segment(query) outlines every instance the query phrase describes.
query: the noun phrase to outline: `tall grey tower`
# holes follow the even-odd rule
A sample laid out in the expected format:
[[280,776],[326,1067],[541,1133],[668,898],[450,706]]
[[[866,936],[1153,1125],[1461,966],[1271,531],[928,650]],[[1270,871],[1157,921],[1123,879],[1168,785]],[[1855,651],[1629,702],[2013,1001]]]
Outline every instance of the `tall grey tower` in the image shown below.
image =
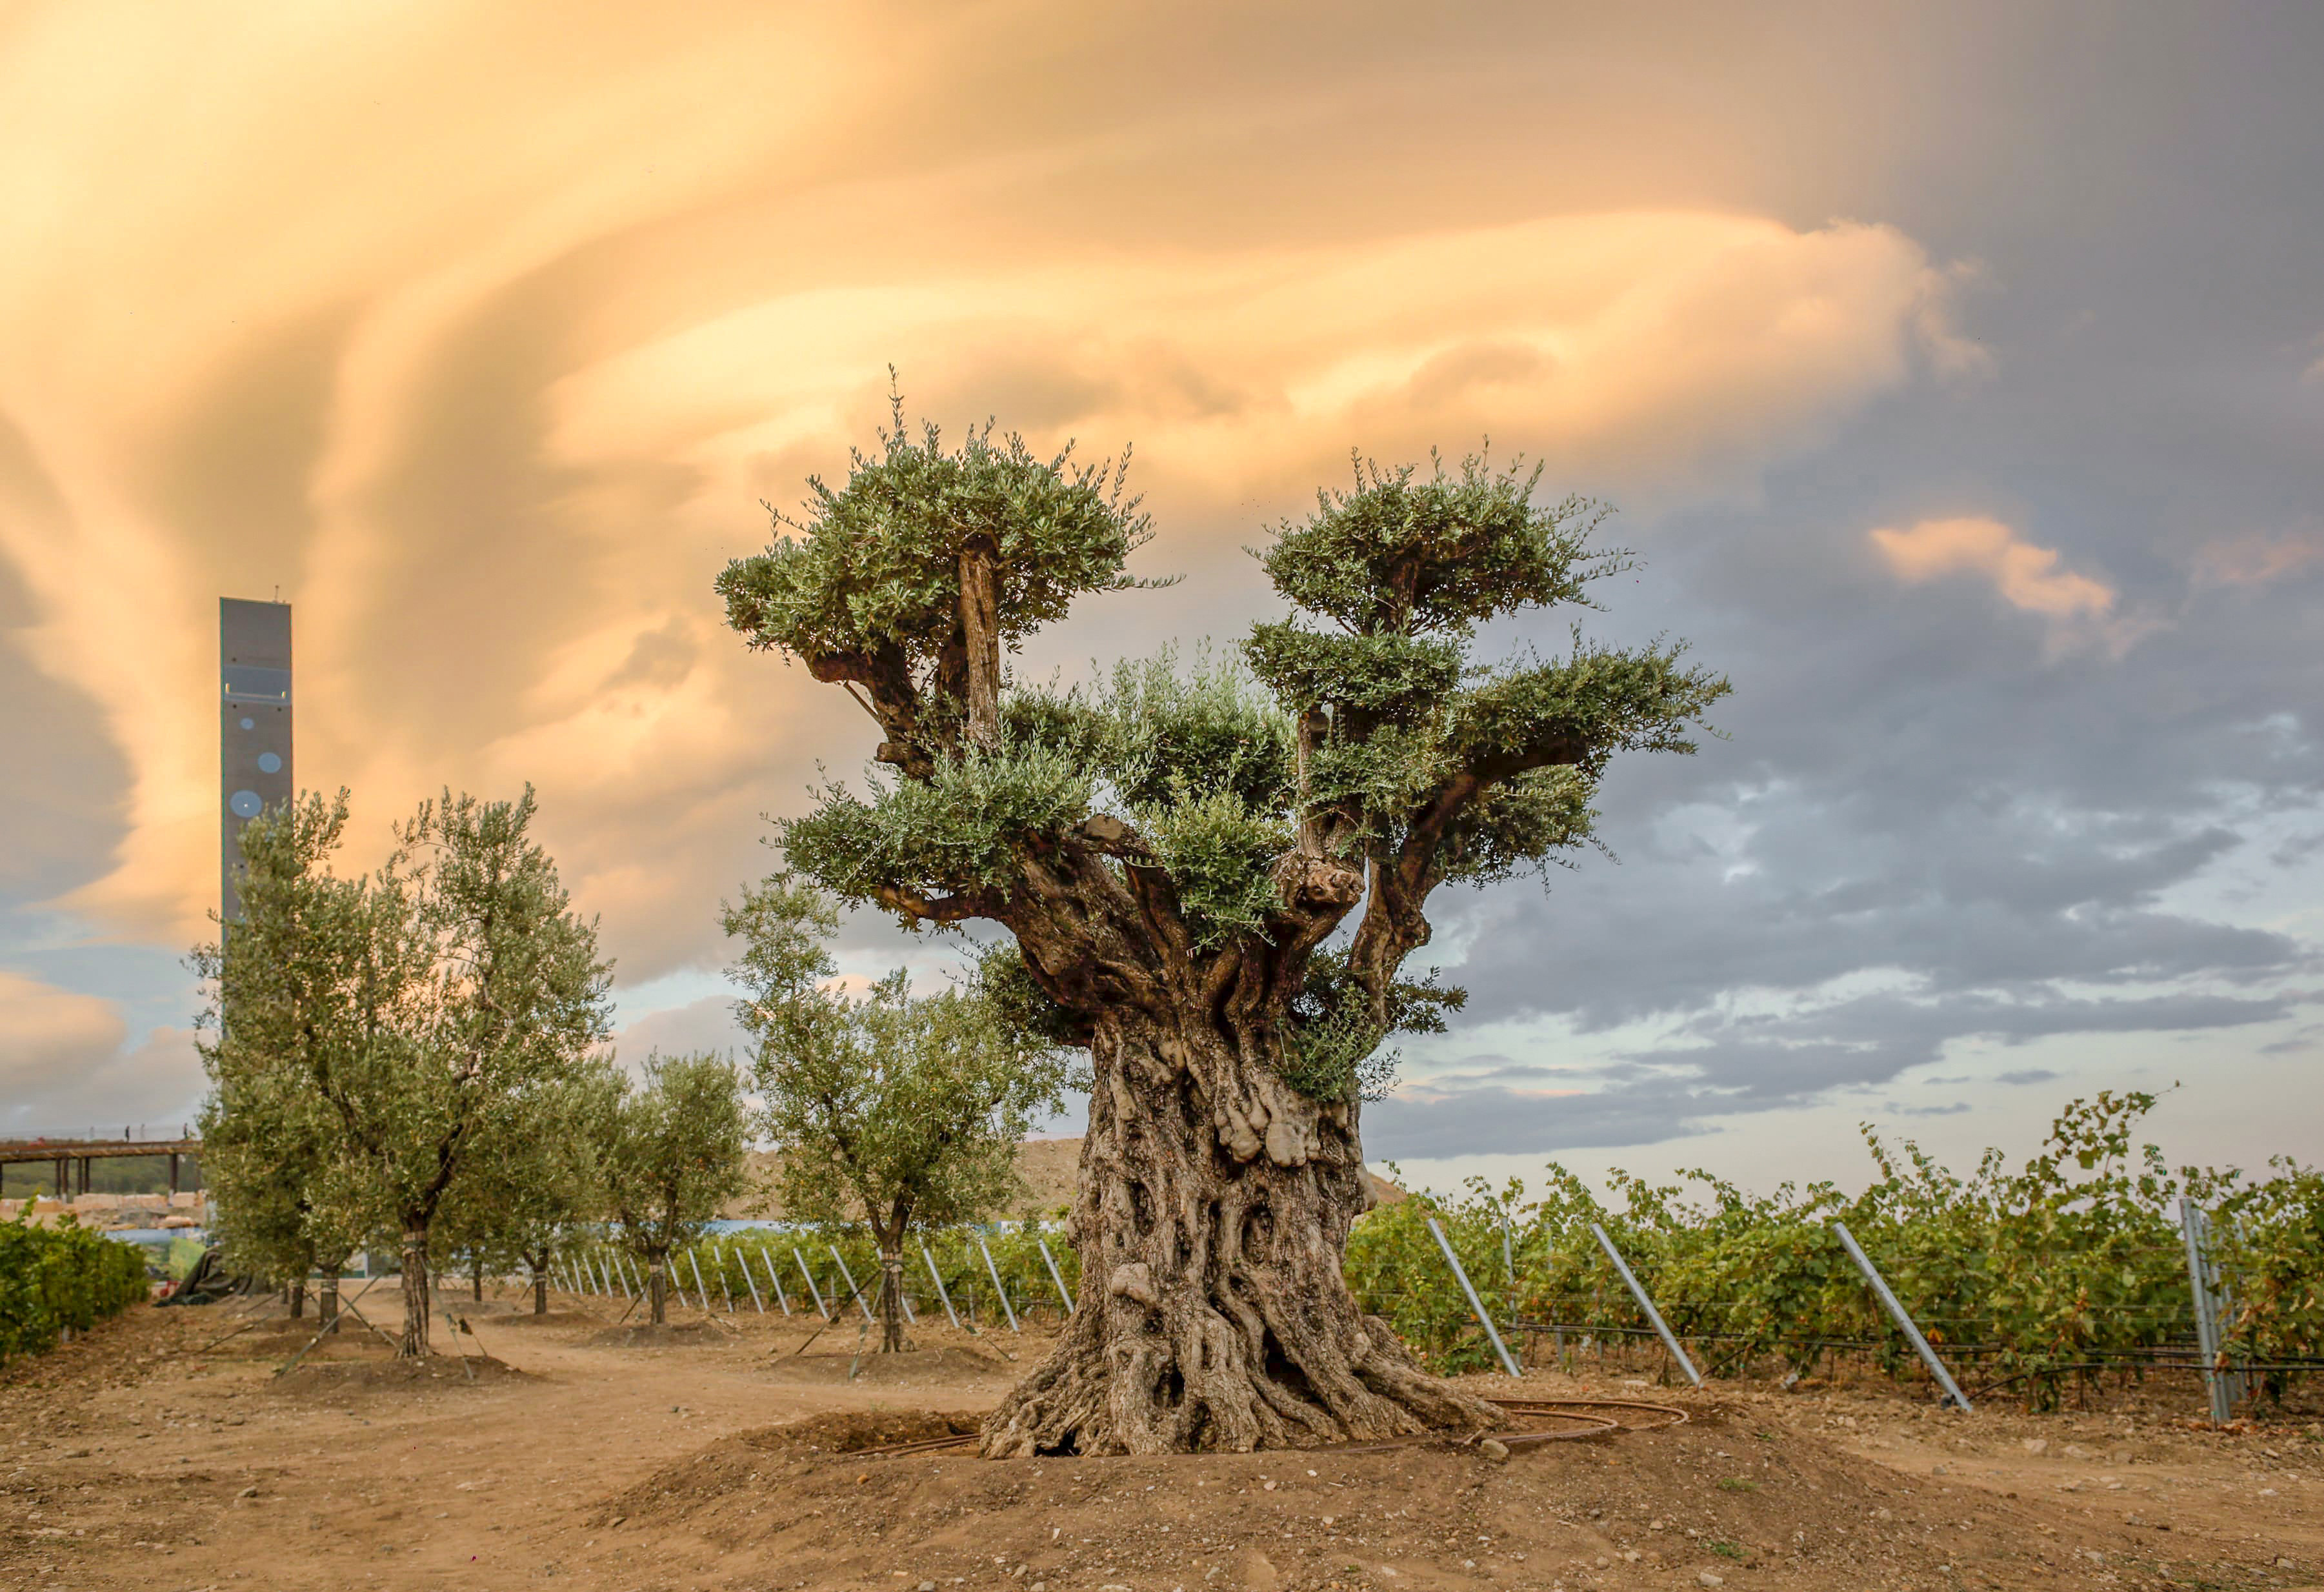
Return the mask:
[[292,768],[291,610],[288,604],[222,598],[220,605],[221,686],[222,917],[230,922],[240,915],[235,874],[241,860],[239,838],[243,826],[263,810],[284,806],[295,791]]

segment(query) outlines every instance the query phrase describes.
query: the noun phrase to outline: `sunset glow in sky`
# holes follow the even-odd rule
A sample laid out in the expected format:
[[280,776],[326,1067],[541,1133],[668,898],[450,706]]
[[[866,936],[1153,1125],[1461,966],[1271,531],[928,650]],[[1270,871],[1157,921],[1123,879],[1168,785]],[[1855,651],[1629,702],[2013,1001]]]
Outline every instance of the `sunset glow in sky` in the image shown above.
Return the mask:
[[[761,814],[797,810],[819,764],[850,775],[872,746],[855,708],[724,631],[711,578],[884,420],[891,363],[913,415],[1133,458],[1159,533],[1135,567],[1181,584],[1088,602],[1019,664],[1038,673],[1241,630],[1271,606],[1244,546],[1345,476],[1351,446],[1390,463],[1480,448],[1546,459],[1551,486],[1606,499],[1645,567],[1606,588],[1602,634],[1682,634],[1738,688],[1700,757],[1618,769],[1605,791],[1609,848],[1559,879],[1452,898],[1433,954],[1475,997],[1458,1032],[1406,1049],[1406,1088],[1367,1115],[1367,1149],[1428,1180],[1571,1162],[1855,1178],[1854,1124],[1872,1119],[1957,1155],[1990,1142],[2023,1151],[2072,1094],[2186,1082],[2154,1121],[2176,1160],[2318,1153],[2324,929],[2324,15],[2290,9],[1556,7],[115,5],[79,0],[0,11],[0,1130],[183,1118],[201,1091],[184,957],[217,902],[217,598],[281,595],[295,606],[300,783],[353,790],[359,865],[421,796],[540,789],[543,834],[617,961],[624,1048],[732,1043],[716,906],[771,864]],[[950,967],[955,954],[866,918],[850,927],[849,968]]]

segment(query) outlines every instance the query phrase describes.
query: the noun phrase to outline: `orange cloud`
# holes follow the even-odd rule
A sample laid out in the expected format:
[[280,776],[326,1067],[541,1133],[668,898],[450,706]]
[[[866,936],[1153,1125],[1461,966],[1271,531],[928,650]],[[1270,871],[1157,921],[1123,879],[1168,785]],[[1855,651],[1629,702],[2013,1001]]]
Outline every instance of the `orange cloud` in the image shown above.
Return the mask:
[[1374,115],[1359,86],[1231,104],[992,92],[1028,30],[1093,56],[1050,63],[1060,83],[1116,69],[1104,39],[1038,7],[573,6],[551,28],[452,4],[239,18],[90,3],[33,11],[0,57],[0,100],[27,135],[0,143],[0,416],[41,477],[23,507],[0,478],[0,549],[36,616],[15,638],[42,671],[82,689],[128,764],[118,850],[65,904],[107,932],[181,945],[201,937],[217,891],[216,597],[282,595],[295,605],[300,783],[355,791],[350,863],[368,862],[392,818],[446,783],[498,796],[538,783],[544,836],[630,974],[704,954],[717,896],[765,866],[758,814],[797,802],[815,760],[861,739],[847,703],[722,632],[709,580],[764,535],[757,498],[789,503],[884,418],[885,366],[900,364],[914,412],[955,425],[993,412],[1041,444],[1138,445],[1136,479],[1166,532],[1154,563],[1200,574],[1343,468],[1351,444],[1391,461],[1493,441],[1549,459],[1556,484],[1646,505],[1740,490],[1917,372],[1972,366],[1946,318],[1954,276],[1895,227],[1849,222],[1809,229],[1731,208],[1582,201],[1357,209],[1322,227],[1227,201],[1250,178],[1251,138],[1306,140],[1300,202],[1371,181],[1361,144],[1333,134]]
[[1877,528],[1868,534],[1894,573],[1907,582],[1919,583],[1950,575],[1969,574],[1985,577],[2011,606],[2056,620],[2103,616],[2114,608],[2117,593],[2097,579],[2061,569],[2059,552],[2027,542],[2011,527],[1987,517],[1923,521],[1906,529]]
[[2253,532],[2209,543],[2198,551],[2195,561],[2196,578],[2207,585],[2256,586],[2270,584],[2324,560],[2324,535],[2292,533],[2278,535]]

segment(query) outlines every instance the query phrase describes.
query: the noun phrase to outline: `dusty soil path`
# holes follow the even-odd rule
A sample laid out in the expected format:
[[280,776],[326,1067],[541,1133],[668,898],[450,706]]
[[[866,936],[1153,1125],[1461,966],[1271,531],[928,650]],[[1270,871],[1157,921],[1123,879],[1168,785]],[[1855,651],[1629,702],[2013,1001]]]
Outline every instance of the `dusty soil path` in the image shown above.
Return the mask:
[[1733,1385],[1697,1393],[1535,1373],[1526,1392],[1650,1400],[1685,1408],[1687,1425],[1517,1451],[1505,1460],[1441,1448],[1176,1458],[982,1462],[959,1452],[874,1458],[840,1450],[934,1410],[973,1416],[993,1403],[1042,1340],[922,1328],[922,1353],[849,1374],[857,1333],[837,1326],[810,1346],[800,1323],[681,1312],[672,1331],[632,1333],[596,1301],[560,1298],[546,1321],[487,1310],[456,1343],[492,1361],[393,1367],[379,1342],[355,1327],[278,1378],[312,1328],[270,1319],[204,1354],[194,1352],[241,1321],[217,1310],[137,1310],[0,1383],[0,1588],[1016,1588],[1019,1592],[1284,1592],[1296,1587],[1772,1588],[2116,1587],[2302,1587],[2324,1581],[2324,1433],[2307,1419],[2222,1435],[2187,1429],[2172,1410],[2034,1418],[1995,1410],[1945,1415],[1893,1395],[1782,1393]]

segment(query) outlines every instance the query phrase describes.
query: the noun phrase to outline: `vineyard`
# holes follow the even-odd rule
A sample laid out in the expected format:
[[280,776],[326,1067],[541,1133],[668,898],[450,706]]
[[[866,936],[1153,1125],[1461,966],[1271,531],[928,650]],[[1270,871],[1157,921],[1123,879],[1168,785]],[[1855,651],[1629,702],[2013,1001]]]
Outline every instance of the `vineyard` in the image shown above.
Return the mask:
[[148,1296],[149,1285],[142,1250],[112,1240],[68,1218],[54,1228],[32,1226],[29,1204],[14,1221],[0,1224],[0,1365],[53,1347],[65,1334],[88,1331],[99,1319],[117,1313]]
[[2264,1180],[2199,1170],[2171,1172],[2153,1146],[2132,1147],[2133,1134],[2153,1097],[2103,1095],[2068,1107],[2038,1153],[2014,1173],[1992,1150],[1968,1177],[1950,1171],[1907,1143],[1899,1152],[1867,1131],[1878,1180],[1853,1198],[1822,1183],[1754,1197],[1703,1172],[1690,1176],[1694,1190],[1617,1175],[1618,1203],[1600,1202],[1577,1178],[1553,1165],[1542,1198],[1472,1180],[1465,1199],[1410,1201],[1375,1212],[1356,1227],[1347,1269],[1357,1295],[1444,1368],[1486,1368],[1494,1359],[1426,1224],[1433,1216],[1500,1321],[1554,1354],[1655,1337],[1591,1230],[1601,1224],[1705,1374],[1808,1378],[1844,1356],[1895,1378],[1919,1376],[1919,1362],[1835,1236],[1835,1220],[1852,1232],[1971,1396],[2006,1391],[2033,1409],[2053,1408],[2075,1385],[2198,1363],[2196,1320],[2178,1202],[2190,1200],[2211,1215],[2210,1259],[2228,1287],[2220,1347],[2262,1396],[2280,1399],[2293,1377],[2324,1368],[2324,1175],[2279,1160]]
[[[2324,1174],[2279,1161],[2267,1176],[2167,1168],[2154,1147],[2131,1144],[2152,1097],[2104,1095],[2068,1107],[2040,1152],[2013,1172],[1993,1151],[1966,1177],[1867,1132],[1878,1180],[1852,1198],[1824,1183],[1755,1197],[1705,1173],[1669,1187],[1617,1174],[1611,1203],[1554,1164],[1543,1197],[1472,1180],[1464,1199],[1415,1198],[1378,1208],[1356,1225],[1346,1274],[1361,1304],[1444,1372],[1491,1369],[1499,1363],[1429,1226],[1436,1222],[1498,1325],[1540,1357],[1664,1352],[1592,1230],[1602,1226],[1704,1374],[1803,1380],[1846,1365],[1899,1380],[1921,1376],[1920,1362],[1834,1233],[1845,1223],[1973,1399],[1995,1393],[2049,1410],[2080,1386],[2199,1365],[2196,1324],[2179,1202],[2189,1199],[2210,1214],[2207,1256],[2224,1282],[2219,1348],[2259,1397],[2278,1400],[2301,1374],[2324,1370]],[[731,1231],[678,1256],[672,1271],[681,1293],[709,1308],[808,1312],[860,1321],[877,1285],[878,1258],[860,1228]],[[1058,1320],[1077,1287],[1079,1262],[1062,1227],[1029,1223],[933,1234],[907,1255],[907,1298],[918,1314],[945,1310],[987,1328]],[[642,1283],[609,1248],[577,1253],[570,1281],[585,1291],[631,1293]]]

